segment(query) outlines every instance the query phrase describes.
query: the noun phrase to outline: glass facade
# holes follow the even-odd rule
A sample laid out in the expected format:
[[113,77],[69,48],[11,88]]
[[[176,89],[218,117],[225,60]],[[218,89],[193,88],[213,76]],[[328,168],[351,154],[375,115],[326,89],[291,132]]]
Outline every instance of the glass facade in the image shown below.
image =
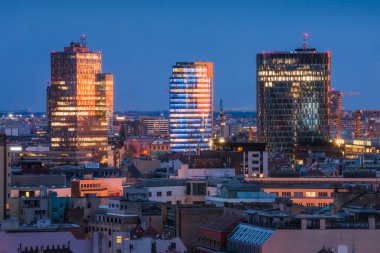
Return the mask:
[[72,42],[69,47],[65,47],[63,52],[51,52],[51,80],[47,90],[47,105],[48,127],[51,139],[51,149],[57,151],[92,151],[94,154],[94,160],[98,162],[105,161],[108,147],[108,125],[109,107],[107,107],[107,82],[103,80],[108,76],[101,74],[101,52],[90,52],[87,47],[78,42]]
[[276,52],[257,54],[257,99],[258,131],[259,141],[267,143],[268,152],[274,153],[278,152],[287,155],[292,156],[299,145],[303,145],[320,140],[325,141],[330,140],[330,52],[319,53],[314,49],[305,48],[301,49],[297,49],[293,52]]
[[333,138],[340,139],[341,137],[341,120],[343,108],[342,103],[342,92],[335,90],[332,89],[331,92],[330,96],[331,96],[330,100],[331,118],[331,134]]
[[214,97],[213,92],[213,63],[209,62],[179,62],[172,68],[172,75],[170,78],[170,96],[169,100],[170,114],[169,126],[170,130],[170,148],[172,152],[193,152],[199,150],[204,150],[209,149],[209,142],[212,138],[213,126]]
[[104,117],[104,115],[107,119],[108,129],[108,135],[112,135],[114,131],[113,126],[114,104],[114,89],[113,91],[114,83],[114,79],[112,74],[107,73],[104,73],[96,75],[96,85],[97,91],[96,98],[98,102],[98,115]]

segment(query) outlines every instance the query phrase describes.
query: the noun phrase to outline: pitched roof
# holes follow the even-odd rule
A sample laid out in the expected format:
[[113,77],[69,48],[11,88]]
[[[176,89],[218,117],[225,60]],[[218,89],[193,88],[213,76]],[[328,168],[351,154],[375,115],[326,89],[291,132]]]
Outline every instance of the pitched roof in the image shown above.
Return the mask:
[[272,236],[275,231],[270,229],[259,227],[244,223],[240,223],[228,237],[228,241],[234,241],[243,242],[249,244],[259,245],[263,245],[267,239],[271,236]]
[[360,209],[369,209],[380,210],[380,198],[378,194],[376,193],[365,193],[360,195],[348,202],[344,204],[344,207]]
[[233,225],[243,221],[245,220],[243,218],[231,215],[222,215],[220,216],[215,218],[208,221],[200,226],[202,228],[213,230],[221,232],[228,231],[228,230],[232,231],[234,229],[230,227],[234,226]]

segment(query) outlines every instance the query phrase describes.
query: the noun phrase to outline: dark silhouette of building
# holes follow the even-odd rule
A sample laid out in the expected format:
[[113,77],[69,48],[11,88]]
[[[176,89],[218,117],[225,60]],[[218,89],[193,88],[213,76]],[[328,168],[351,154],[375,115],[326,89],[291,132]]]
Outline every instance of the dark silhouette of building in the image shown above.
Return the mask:
[[290,52],[277,52],[262,53],[257,55],[257,102],[258,124],[258,133],[259,141],[267,144],[268,151],[272,153],[280,152],[285,154],[290,158],[299,145],[316,141],[317,140],[330,140],[330,52],[317,52],[315,49],[307,47],[306,40],[304,40],[303,47]]

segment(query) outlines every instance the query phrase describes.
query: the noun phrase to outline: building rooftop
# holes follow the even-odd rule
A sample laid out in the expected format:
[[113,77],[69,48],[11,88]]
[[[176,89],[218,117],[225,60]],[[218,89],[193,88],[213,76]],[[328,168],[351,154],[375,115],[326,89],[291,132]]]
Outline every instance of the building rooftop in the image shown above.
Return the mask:
[[380,215],[380,199],[379,194],[375,193],[365,193],[360,195],[343,205],[343,210],[346,210],[356,212],[370,212],[379,213]]
[[184,186],[187,180],[188,179],[176,179],[164,178],[161,178],[157,179],[146,179],[140,180],[136,182],[136,187],[156,187],[175,186]]
[[228,237],[229,242],[230,241],[238,241],[246,243],[258,245],[262,245],[273,235],[274,231],[275,230],[260,227],[251,225],[244,223],[240,223]]
[[244,220],[240,217],[231,215],[223,215],[218,217],[217,217],[208,221],[200,226],[202,228],[208,229],[220,232],[223,232],[229,229],[232,225],[242,221]]

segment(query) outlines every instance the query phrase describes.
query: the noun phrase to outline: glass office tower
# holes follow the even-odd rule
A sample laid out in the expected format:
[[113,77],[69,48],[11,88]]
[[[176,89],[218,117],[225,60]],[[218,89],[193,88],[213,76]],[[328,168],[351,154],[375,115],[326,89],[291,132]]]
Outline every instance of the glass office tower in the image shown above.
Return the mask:
[[291,52],[278,52],[262,53],[257,55],[257,101],[258,131],[259,141],[267,143],[268,152],[275,153],[281,153],[291,157],[299,145],[306,145],[316,141],[330,141],[330,52],[319,53],[315,49],[304,47]]
[[213,127],[214,96],[213,93],[214,89],[213,74],[213,63],[209,62],[177,62],[172,69],[172,75],[170,78],[170,96],[169,100],[170,108],[170,119],[169,123],[170,133],[170,149],[174,152],[192,152],[209,149],[209,143],[212,137]]
[[101,52],[90,52],[83,39],[82,42],[71,42],[70,47],[65,47],[63,52],[51,52],[51,80],[47,89],[47,105],[48,127],[51,139],[51,149],[57,151],[92,151],[95,161],[100,162],[105,161],[108,147],[108,124],[109,110],[106,89],[110,83],[109,76],[101,74]]
[[98,115],[102,117],[106,116],[107,120],[108,130],[108,136],[112,136],[114,132],[113,126],[114,104],[114,79],[112,74],[108,73],[102,73],[96,75],[96,90],[97,92],[96,97],[98,108]]

